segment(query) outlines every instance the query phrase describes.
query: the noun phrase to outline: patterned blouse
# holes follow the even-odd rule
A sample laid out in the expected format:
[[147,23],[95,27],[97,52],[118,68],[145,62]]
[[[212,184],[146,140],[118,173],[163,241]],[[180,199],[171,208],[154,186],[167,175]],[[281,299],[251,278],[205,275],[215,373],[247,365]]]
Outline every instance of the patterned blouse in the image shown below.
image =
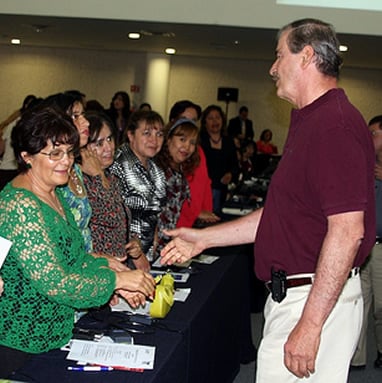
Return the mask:
[[9,182],[0,195],[0,234],[13,242],[0,273],[5,282],[3,294],[0,299],[0,345],[9,347],[31,353],[42,353],[60,347],[67,343],[72,336],[74,309],[83,309],[103,305],[109,300],[115,288],[116,278],[114,272],[108,268],[106,259],[93,257],[85,252],[83,238],[65,200],[58,194],[65,213],[66,220],[33,193],[25,189],[13,187]]
[[163,234],[162,229],[175,229],[178,221],[183,203],[186,200],[190,200],[190,192],[189,185],[186,178],[180,173],[170,168],[168,168],[165,173],[167,182],[166,189],[166,203],[160,215],[158,225],[158,246],[155,255],[160,256],[160,250],[166,245],[170,238]]
[[126,254],[125,246],[128,242],[128,215],[130,214],[127,208],[125,208],[117,178],[107,170],[105,170],[105,175],[109,182],[109,188],[103,187],[101,176],[91,176],[84,174],[84,183],[86,188],[89,201],[92,208],[92,214],[89,226],[90,227],[94,251],[97,253],[103,253],[123,258]]
[[148,161],[148,169],[146,169],[130,148],[127,142],[118,149],[114,163],[110,166],[110,171],[118,177],[124,202],[130,209],[132,217],[130,229],[131,233],[139,238],[142,243],[142,249],[149,261],[154,259],[153,249],[155,233],[157,228],[158,218],[164,204],[166,191],[165,176],[163,171],[151,160]]
[[[90,219],[92,214],[91,206],[87,197],[86,193],[82,197],[75,194],[73,192],[67,184],[66,186],[58,187],[57,191],[62,194],[64,198],[69,206],[72,213],[80,231],[84,239],[85,245],[85,250],[89,253],[93,251],[92,241],[91,234],[89,226]],[[85,189],[83,182],[83,175],[81,169],[78,164],[74,164],[73,168],[78,181],[79,181],[78,187],[83,189],[82,194]]]

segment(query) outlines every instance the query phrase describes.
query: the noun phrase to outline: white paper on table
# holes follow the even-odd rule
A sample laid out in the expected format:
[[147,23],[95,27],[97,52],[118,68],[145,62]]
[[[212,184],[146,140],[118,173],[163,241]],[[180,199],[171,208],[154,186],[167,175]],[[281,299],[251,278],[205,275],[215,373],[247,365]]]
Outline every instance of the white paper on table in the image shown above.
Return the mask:
[[218,258],[219,260],[219,256],[208,255],[206,254],[202,254],[197,257],[192,259],[193,262],[196,262],[204,264],[211,264],[217,260]]
[[185,302],[191,291],[191,288],[181,288],[179,289],[175,289],[174,296],[174,301]]
[[130,368],[147,369],[154,369],[155,347],[151,346],[135,345],[131,345],[116,343],[111,344],[105,343],[100,343],[91,341],[73,340],[67,359],[105,366],[118,366]]
[[0,236],[0,268],[1,268],[6,257],[12,245],[12,242],[7,239]]

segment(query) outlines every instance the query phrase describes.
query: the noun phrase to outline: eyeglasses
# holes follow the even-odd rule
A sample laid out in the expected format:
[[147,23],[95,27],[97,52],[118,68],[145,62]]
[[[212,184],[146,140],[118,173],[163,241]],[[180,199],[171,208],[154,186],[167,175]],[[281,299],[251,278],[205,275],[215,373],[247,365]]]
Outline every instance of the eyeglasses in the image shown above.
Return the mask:
[[76,154],[74,150],[64,151],[60,149],[53,149],[52,151],[48,153],[42,152],[41,151],[38,153],[48,156],[50,160],[54,161],[58,161],[62,159],[65,155],[66,154],[67,155],[69,159],[71,159],[75,158]]
[[109,143],[114,142],[114,137],[111,135],[110,135],[105,138],[100,139],[94,142],[90,143],[93,146],[97,148],[102,148],[105,142]]

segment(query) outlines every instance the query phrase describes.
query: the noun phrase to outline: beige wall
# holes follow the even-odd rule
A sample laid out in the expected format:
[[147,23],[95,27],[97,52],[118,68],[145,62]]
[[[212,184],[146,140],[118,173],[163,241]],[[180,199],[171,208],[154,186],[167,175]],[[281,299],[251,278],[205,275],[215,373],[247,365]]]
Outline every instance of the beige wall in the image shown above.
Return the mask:
[[[0,47],[0,121],[21,105],[23,98],[30,93],[43,97],[59,91],[76,88],[86,93],[88,99],[95,98],[107,107],[116,90],[126,90],[136,105],[146,100],[144,94],[147,63],[147,55],[116,52],[104,52],[100,51],[17,47]],[[235,116],[239,107],[244,104],[249,107],[250,117],[254,120],[256,139],[264,128],[273,129],[275,142],[281,150],[286,137],[289,119],[290,105],[276,97],[274,85],[267,73],[272,62],[256,61],[224,60],[175,56],[171,58],[168,96],[166,101],[167,109],[161,112],[166,121],[168,114],[168,109],[176,100],[188,98],[200,104],[203,108],[212,103],[217,103],[225,110],[225,104],[217,101],[217,87],[239,87],[239,102],[229,104],[228,117]],[[340,86],[344,87],[350,99],[362,112],[366,120],[377,114],[382,114],[382,106],[380,97],[382,86],[382,70],[363,70],[345,67],[342,72]],[[134,94],[129,91],[132,84],[139,85],[141,92]]]
[[159,1],[151,0],[137,1],[133,0],[87,0],[0,0],[0,13],[9,14],[21,14],[68,17],[77,17],[128,20],[220,25],[268,28],[279,28],[293,20],[308,17],[322,19],[335,25],[337,32],[363,34],[382,35],[382,29],[380,21],[381,12],[338,8],[330,8],[318,6],[321,2],[317,0],[317,6],[293,6],[278,4],[276,0],[237,0],[233,1],[211,0],[163,0]]

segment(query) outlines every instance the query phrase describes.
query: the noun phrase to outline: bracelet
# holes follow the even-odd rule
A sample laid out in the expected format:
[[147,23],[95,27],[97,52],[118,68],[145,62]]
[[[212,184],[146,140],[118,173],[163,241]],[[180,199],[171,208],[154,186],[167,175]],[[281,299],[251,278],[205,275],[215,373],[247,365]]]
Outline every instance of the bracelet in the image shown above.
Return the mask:
[[134,260],[136,260],[140,258],[144,253],[142,252],[141,251],[140,255],[139,255],[136,257],[134,257],[130,255],[128,256]]

